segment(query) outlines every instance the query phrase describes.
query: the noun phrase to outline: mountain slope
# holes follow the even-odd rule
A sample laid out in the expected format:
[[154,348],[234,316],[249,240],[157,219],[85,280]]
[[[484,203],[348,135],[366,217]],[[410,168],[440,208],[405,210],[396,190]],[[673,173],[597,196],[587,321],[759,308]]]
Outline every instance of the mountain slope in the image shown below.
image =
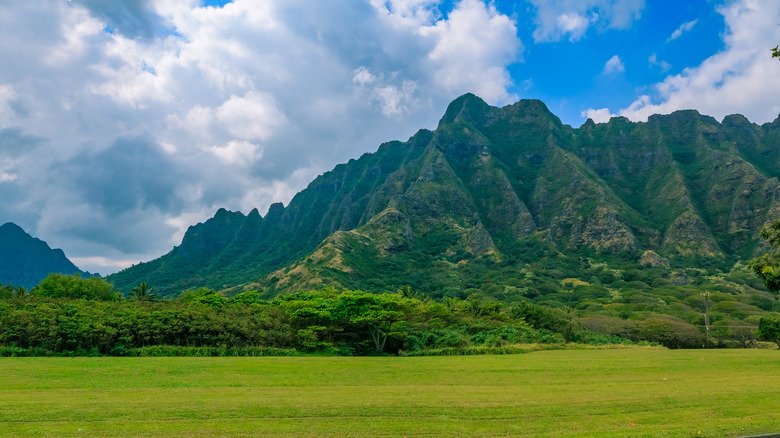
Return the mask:
[[[580,276],[584,260],[616,260],[639,269],[648,250],[677,268],[710,266],[727,269],[735,262],[752,256],[759,246],[758,231],[767,221],[780,216],[775,195],[780,174],[780,119],[759,127],[740,116],[728,116],[722,123],[691,110],[651,118],[644,124],[617,117],[602,125],[589,121],[577,130],[563,124],[540,101],[526,100],[499,109],[469,93],[451,102],[435,131],[421,130],[406,142],[392,142],[320,176],[293,198],[287,207],[275,203],[263,218],[255,209],[249,215],[221,210],[207,222],[190,227],[180,246],[158,259],[132,267],[110,277],[120,289],[149,280],[165,295],[200,286],[232,290],[257,288],[269,297],[286,291],[330,285],[381,291],[409,284],[422,291],[441,294],[478,288],[494,282],[523,287],[516,279],[527,275],[530,264],[549,271],[550,278]],[[537,266],[542,258],[549,266]]]
[[46,242],[31,236],[14,223],[9,222],[0,226],[0,284],[7,284],[31,288],[36,285],[50,273],[74,274],[89,275],[76,267],[65,255],[61,249],[51,249]]

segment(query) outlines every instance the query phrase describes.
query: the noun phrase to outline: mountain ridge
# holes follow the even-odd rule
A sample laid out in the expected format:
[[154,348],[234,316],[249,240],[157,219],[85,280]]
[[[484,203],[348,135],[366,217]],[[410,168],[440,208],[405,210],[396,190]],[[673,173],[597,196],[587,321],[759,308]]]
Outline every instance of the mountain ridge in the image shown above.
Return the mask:
[[626,259],[639,266],[642,254],[648,250],[670,261],[672,267],[693,267],[698,263],[725,268],[753,255],[759,247],[758,230],[772,218],[780,218],[780,206],[776,200],[780,163],[776,152],[780,139],[780,119],[759,126],[738,115],[729,115],[721,122],[692,110],[683,110],[635,123],[618,116],[598,125],[589,119],[577,129],[564,124],[539,100],[524,100],[498,109],[471,93],[453,100],[434,131],[420,130],[405,142],[391,141],[316,178],[286,206],[274,203],[263,218],[255,208],[249,215],[220,209],[213,218],[189,228],[180,245],[162,257],[109,276],[123,290],[140,281],[153,281],[162,293],[174,294],[190,287],[206,286],[230,292],[251,288],[262,289],[267,297],[299,288],[328,285],[383,291],[408,283],[427,291],[457,287],[458,282],[468,283],[469,265],[480,266],[480,279],[488,272],[520,272],[534,261],[528,255],[528,248],[565,258],[585,254]]
[[8,222],[0,226],[0,284],[4,284],[31,288],[36,285],[50,273],[75,274],[90,276],[88,272],[82,271],[69,260],[61,249],[53,249],[43,240],[33,237],[20,227],[12,222]]

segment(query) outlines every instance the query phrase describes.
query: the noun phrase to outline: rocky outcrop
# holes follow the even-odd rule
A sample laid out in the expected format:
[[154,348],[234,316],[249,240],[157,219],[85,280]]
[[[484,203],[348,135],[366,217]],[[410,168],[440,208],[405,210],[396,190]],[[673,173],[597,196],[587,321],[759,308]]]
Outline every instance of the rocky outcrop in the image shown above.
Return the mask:
[[652,250],[645,250],[640,260],[640,265],[645,266],[670,268],[669,259],[660,256]]

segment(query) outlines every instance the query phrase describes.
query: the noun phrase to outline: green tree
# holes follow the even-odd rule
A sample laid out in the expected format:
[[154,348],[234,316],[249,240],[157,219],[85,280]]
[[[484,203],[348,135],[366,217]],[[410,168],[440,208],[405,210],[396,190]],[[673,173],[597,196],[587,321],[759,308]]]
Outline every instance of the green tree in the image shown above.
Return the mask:
[[383,352],[388,338],[395,324],[404,320],[405,314],[409,300],[398,295],[390,294],[373,294],[361,291],[346,291],[338,296],[335,311],[340,317],[345,319],[354,326],[367,329],[375,347],[375,351],[379,353]]
[[398,290],[398,294],[405,298],[418,298],[418,293],[411,288],[411,287],[407,285],[402,285]]
[[15,287],[11,285],[4,285],[0,284],[0,299],[7,299],[24,296],[27,292],[26,288],[20,287]]
[[130,294],[130,298],[139,301],[156,301],[160,298],[156,294],[152,293],[154,288],[149,287],[148,282],[141,282],[132,289]]
[[188,290],[182,293],[179,299],[180,301],[201,304],[217,307],[221,307],[228,303],[228,299],[221,294],[209,288],[202,287],[195,290]]
[[769,226],[763,228],[761,232],[761,237],[766,240],[770,247],[770,251],[764,255],[754,258],[749,262],[748,267],[760,277],[761,277],[768,289],[774,291],[780,290],[780,220],[772,222]]
[[256,290],[251,290],[249,291],[245,291],[238,294],[232,297],[229,301],[233,303],[237,303],[252,304],[260,302],[260,293]]
[[756,335],[759,340],[775,342],[780,348],[780,318],[762,317],[759,321],[759,323]]
[[83,278],[78,274],[74,275],[56,274],[50,274],[32,289],[32,296],[55,298],[69,298],[110,301],[115,301],[120,299],[121,295],[115,291],[113,285],[109,283],[104,279],[100,277]]
[[780,45],[776,46],[776,47],[771,49],[772,57],[775,58],[779,58],[780,61]]

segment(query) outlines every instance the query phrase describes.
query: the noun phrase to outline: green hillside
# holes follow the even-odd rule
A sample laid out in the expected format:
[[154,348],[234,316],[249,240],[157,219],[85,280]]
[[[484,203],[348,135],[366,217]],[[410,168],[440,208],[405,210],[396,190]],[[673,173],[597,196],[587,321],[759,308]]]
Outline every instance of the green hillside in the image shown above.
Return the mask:
[[140,281],[149,281],[161,295],[176,295],[187,289],[205,286],[230,294],[257,289],[263,297],[330,286],[375,292],[394,291],[404,284],[435,298],[478,296],[509,301],[529,300],[556,307],[569,306],[615,316],[639,312],[672,315],[697,325],[692,316],[703,304],[700,292],[712,291],[726,322],[736,317],[742,323],[763,312],[777,309],[777,301],[743,265],[760,250],[759,229],[780,215],[776,194],[780,172],[780,118],[761,127],[736,114],[720,122],[691,110],[653,116],[641,124],[617,117],[602,125],[588,121],[578,129],[563,124],[538,100],[524,100],[502,108],[492,107],[469,93],[452,102],[435,131],[421,130],[406,142],[389,142],[318,177],[285,206],[274,203],[264,217],[255,209],[247,215],[220,209],[212,219],[189,228],[181,244],[165,255],[108,277],[125,292]]

